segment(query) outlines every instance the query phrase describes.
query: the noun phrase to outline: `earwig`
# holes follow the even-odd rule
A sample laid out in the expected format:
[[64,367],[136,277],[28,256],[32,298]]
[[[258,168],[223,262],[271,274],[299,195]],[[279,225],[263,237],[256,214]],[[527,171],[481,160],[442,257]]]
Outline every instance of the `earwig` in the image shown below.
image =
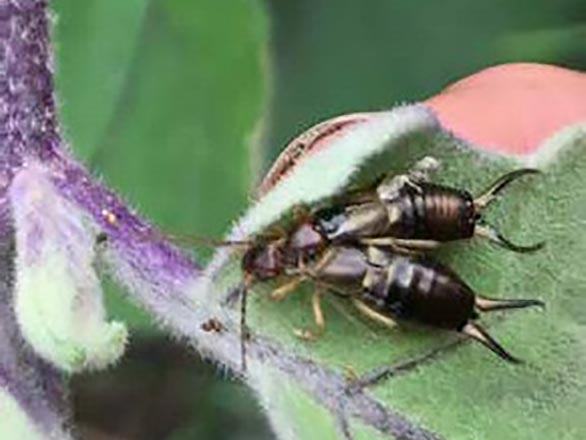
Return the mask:
[[423,251],[437,247],[440,243],[477,237],[482,237],[499,246],[517,252],[533,252],[543,247],[543,242],[527,246],[517,245],[508,240],[492,227],[483,221],[482,211],[495,200],[506,187],[516,180],[527,175],[538,174],[538,170],[528,168],[515,170],[500,177],[475,199],[468,191],[430,182],[425,168],[430,166],[431,158],[425,158],[408,174],[388,177],[378,184],[373,191],[354,195],[358,202],[351,201],[336,210],[316,215],[322,218],[321,226],[329,240],[333,242],[351,242]]
[[322,259],[321,267],[308,269],[307,276],[312,278],[315,282],[326,286],[333,291],[350,298],[361,313],[374,320],[388,327],[395,327],[399,321],[409,321],[434,328],[455,331],[465,335],[481,343],[505,361],[519,363],[519,359],[510,354],[475,321],[481,313],[499,310],[523,308],[535,306],[545,306],[542,301],[534,299],[494,299],[478,295],[453,271],[446,266],[423,256],[413,256],[397,254],[386,249],[371,246],[364,250],[354,247],[330,248]]
[[[492,202],[502,190],[519,177],[538,172],[531,169],[521,169],[502,176],[475,200],[467,191],[428,182],[427,174],[434,161],[427,158],[418,163],[412,173],[382,179],[375,188],[346,196],[329,210],[302,210],[295,215],[289,229],[276,228],[246,240],[232,241],[195,239],[197,245],[230,246],[244,250],[241,262],[243,280],[235,292],[241,301],[240,320],[242,368],[246,371],[246,341],[249,337],[246,321],[247,296],[251,288],[258,283],[275,280],[278,284],[268,297],[279,302],[296,290],[301,283],[310,281],[316,288],[312,297],[312,305],[316,330],[295,330],[296,335],[307,340],[317,339],[325,329],[325,322],[321,308],[321,293],[326,290],[349,298],[361,313],[389,327],[396,325],[395,319],[413,321],[433,327],[457,331],[482,343],[506,361],[518,361],[496,342],[484,329],[474,322],[480,312],[543,305],[539,300],[499,300],[478,296],[453,271],[427,257],[411,255],[413,249],[419,252],[432,248],[443,242],[482,236],[499,245],[518,252],[532,252],[543,245],[519,246],[508,241],[492,228],[481,222],[481,211]],[[219,328],[211,320],[202,327],[204,331],[215,331]]]

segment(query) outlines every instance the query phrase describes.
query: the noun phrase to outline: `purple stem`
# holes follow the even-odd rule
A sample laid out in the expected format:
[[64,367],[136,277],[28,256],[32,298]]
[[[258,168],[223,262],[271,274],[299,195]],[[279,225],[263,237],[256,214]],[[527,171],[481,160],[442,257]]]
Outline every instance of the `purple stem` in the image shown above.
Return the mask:
[[131,211],[115,193],[109,190],[90,175],[87,170],[72,158],[59,130],[55,103],[52,62],[49,40],[49,24],[47,16],[47,0],[0,0],[0,106],[0,190],[4,192],[11,181],[13,175],[24,162],[31,159],[41,161],[51,169],[54,182],[66,198],[75,202],[91,215],[101,228],[127,255],[132,254],[146,263],[157,273],[167,276],[167,280],[157,280],[161,284],[161,291],[171,294],[173,290],[163,289],[164,285],[175,286],[197,274],[199,269],[175,248],[162,240],[153,240],[156,234],[152,227]]
[[[200,269],[184,255],[158,235],[151,225],[141,219],[127,207],[117,195],[102,185],[71,157],[68,149],[59,132],[53,88],[53,72],[49,40],[49,25],[46,0],[0,0],[0,386],[12,394],[45,432],[55,432],[67,418],[66,392],[60,375],[27,348],[19,331],[11,305],[13,300],[13,283],[14,233],[8,207],[6,193],[14,175],[27,161],[39,161],[50,171],[53,181],[67,199],[74,202],[92,217],[100,229],[107,234],[109,242],[121,265],[119,278],[132,288],[135,301],[149,308],[158,319],[167,323],[176,334],[187,338],[196,347],[198,337],[208,340],[208,345],[201,348],[227,365],[239,365],[240,338],[237,333],[227,331],[219,335],[206,335],[194,317],[204,318],[205,310],[196,310],[188,297],[188,287],[200,273]],[[312,362],[280,349],[261,337],[249,343],[249,356],[259,362],[269,364],[287,375],[340,417],[353,416],[384,433],[403,439],[418,440],[440,438],[382,405],[365,393],[346,397],[344,378]]]
[[52,88],[52,77],[48,47],[48,26],[45,1],[23,0],[0,0],[0,305],[0,385],[11,393],[44,432],[53,433],[60,431],[68,418],[67,393],[61,374],[38,357],[28,348],[19,331],[12,306],[14,280],[13,273],[14,235],[6,195],[8,187],[14,174],[22,164],[25,157],[30,156],[43,160],[50,160],[55,157],[59,141]]
[[45,432],[52,432],[68,418],[67,392],[61,374],[33,353],[22,338],[12,309],[14,280],[13,272],[14,235],[7,197],[7,191],[14,176],[23,165],[31,161],[41,161],[51,172],[54,182],[66,198],[75,202],[91,215],[99,226],[117,246],[127,260],[135,263],[147,282],[158,287],[155,292],[163,297],[176,294],[199,270],[193,263],[173,247],[162,240],[152,240],[153,228],[130,211],[118,196],[90,176],[86,169],[72,158],[59,130],[54,91],[52,54],[50,44],[48,5],[47,0],[0,0],[0,252],[1,256],[0,273],[0,386],[9,391]]

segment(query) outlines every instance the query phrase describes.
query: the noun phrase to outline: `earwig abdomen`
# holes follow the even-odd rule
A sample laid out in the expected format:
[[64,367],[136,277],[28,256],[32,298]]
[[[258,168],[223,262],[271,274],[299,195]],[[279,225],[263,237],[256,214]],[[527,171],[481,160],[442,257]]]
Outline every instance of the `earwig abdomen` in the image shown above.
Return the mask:
[[475,236],[487,238],[491,242],[504,248],[517,252],[533,252],[542,248],[545,243],[538,243],[527,246],[518,245],[509,241],[491,226],[482,221],[482,211],[497,198],[498,194],[513,181],[525,175],[538,173],[533,169],[519,169],[501,176],[481,195],[475,198],[467,191],[415,178],[413,174],[390,176],[381,182],[374,191],[361,194],[348,199],[347,203],[335,210],[328,209],[315,212],[315,224],[329,241],[336,243],[353,244],[367,244],[392,247],[409,251],[416,249],[425,250],[436,247],[440,243],[471,238]]
[[320,283],[322,283],[335,292],[351,297],[358,309],[369,317],[386,325],[394,326],[397,320],[411,321],[433,327],[460,332],[480,342],[504,360],[511,362],[520,362],[510,354],[480,326],[474,322],[480,312],[531,307],[545,305],[538,299],[493,299],[478,295],[450,268],[433,260],[419,256],[415,257],[396,253],[384,248],[369,246],[365,248],[335,246],[328,249],[320,260],[304,275]]
[[428,183],[420,183],[416,187],[408,185],[403,186],[394,198],[384,201],[388,216],[388,228],[385,234],[398,238],[424,240],[447,241],[470,238],[474,235],[475,213],[473,198],[469,192],[457,189]]
[[475,308],[475,294],[466,283],[447,267],[428,259],[418,258],[411,258],[398,255],[390,255],[388,265],[379,267],[372,267],[365,278],[363,285],[365,289],[362,300],[380,313],[393,316],[399,319],[412,321],[436,327],[454,330],[459,330],[470,320],[476,317]]
[[317,223],[330,241],[349,242],[358,241],[363,238],[382,237],[391,237],[401,239],[448,241],[470,238],[474,235],[476,215],[472,196],[466,191],[428,183],[421,183],[416,187],[409,185],[404,185],[389,198],[350,206],[332,215],[325,216],[320,213],[316,215]]

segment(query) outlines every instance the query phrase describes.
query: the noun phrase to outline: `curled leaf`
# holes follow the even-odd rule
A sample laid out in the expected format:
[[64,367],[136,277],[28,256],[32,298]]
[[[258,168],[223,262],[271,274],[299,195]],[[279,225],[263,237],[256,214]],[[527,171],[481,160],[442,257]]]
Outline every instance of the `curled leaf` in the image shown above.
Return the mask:
[[60,196],[41,165],[33,163],[20,170],[13,180],[10,195],[15,222],[16,236],[16,271],[15,304],[16,317],[25,338],[38,354],[56,366],[69,372],[102,368],[117,360],[123,354],[127,336],[126,326],[118,322],[106,322],[101,288],[94,267],[96,245],[96,233],[78,208]]

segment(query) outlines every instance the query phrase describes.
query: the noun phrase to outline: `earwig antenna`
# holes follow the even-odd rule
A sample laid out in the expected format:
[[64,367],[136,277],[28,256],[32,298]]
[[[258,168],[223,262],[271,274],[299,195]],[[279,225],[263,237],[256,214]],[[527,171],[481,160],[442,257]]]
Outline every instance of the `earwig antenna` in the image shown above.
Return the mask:
[[170,234],[165,233],[161,238],[163,237],[172,241],[178,244],[206,247],[247,247],[251,245],[252,241],[248,240],[226,240],[202,237]]
[[532,245],[522,246],[513,243],[504,237],[492,227],[485,224],[475,226],[474,235],[480,237],[486,238],[491,242],[499,246],[512,251],[520,253],[529,253],[537,251],[541,249],[545,246],[545,242],[539,242]]
[[203,247],[247,247],[256,242],[252,240],[227,240],[189,235],[183,235],[164,232],[161,232],[155,229],[152,229],[142,234],[142,238],[146,241],[153,241],[168,240],[180,245],[187,245]]
[[478,341],[497,355],[504,360],[516,364],[524,363],[521,360],[513,356],[509,353],[481,327],[473,323],[469,322],[459,331],[462,333]]
[[494,201],[499,193],[512,182],[526,175],[533,174],[539,174],[540,170],[529,168],[521,168],[523,169],[518,169],[504,175],[499,178],[486,189],[483,194],[478,197],[474,200],[474,205],[477,211],[484,209],[487,206]]

